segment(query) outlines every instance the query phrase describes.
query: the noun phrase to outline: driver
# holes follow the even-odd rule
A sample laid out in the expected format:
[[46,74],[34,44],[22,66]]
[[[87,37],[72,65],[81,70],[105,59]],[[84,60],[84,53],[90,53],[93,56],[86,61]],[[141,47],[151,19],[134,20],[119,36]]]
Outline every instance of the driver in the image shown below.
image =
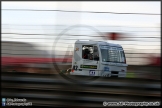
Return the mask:
[[83,57],[84,59],[88,59],[89,53],[90,55],[90,50],[89,49],[85,49]]

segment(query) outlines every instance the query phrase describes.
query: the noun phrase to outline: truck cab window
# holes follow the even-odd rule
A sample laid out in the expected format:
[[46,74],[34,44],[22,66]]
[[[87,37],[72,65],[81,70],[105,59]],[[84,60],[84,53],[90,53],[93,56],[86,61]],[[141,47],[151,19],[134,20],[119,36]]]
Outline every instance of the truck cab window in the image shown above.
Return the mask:
[[91,45],[83,45],[82,48],[82,58],[85,59],[93,60],[93,46]]
[[93,45],[83,45],[82,48],[82,58],[85,59],[93,60],[98,61],[99,60],[99,56],[98,47]]

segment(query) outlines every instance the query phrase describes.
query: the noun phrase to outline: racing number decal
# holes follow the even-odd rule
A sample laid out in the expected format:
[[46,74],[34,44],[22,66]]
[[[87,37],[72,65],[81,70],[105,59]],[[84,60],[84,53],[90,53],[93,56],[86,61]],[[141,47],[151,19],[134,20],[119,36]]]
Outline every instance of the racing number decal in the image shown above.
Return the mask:
[[75,70],[77,70],[78,66],[76,65],[74,65],[73,68]]
[[90,76],[94,76],[95,75],[95,71],[94,70],[90,70],[89,73]]

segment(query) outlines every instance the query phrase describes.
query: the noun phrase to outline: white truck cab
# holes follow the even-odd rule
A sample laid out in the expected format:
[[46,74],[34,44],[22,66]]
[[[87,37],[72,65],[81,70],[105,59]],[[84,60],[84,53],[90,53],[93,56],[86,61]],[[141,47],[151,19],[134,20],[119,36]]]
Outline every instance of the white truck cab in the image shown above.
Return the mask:
[[81,41],[77,40],[75,43],[74,50],[74,52],[72,60],[72,69],[70,73],[70,75],[76,75],[91,76],[95,76],[112,77],[126,77],[127,67],[125,55],[124,51],[121,45],[109,43],[101,41]]

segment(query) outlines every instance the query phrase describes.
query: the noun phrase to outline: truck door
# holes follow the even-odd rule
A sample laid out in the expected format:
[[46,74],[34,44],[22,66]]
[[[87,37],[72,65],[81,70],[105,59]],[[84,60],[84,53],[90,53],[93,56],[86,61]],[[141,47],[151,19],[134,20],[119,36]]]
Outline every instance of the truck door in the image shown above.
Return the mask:
[[[85,46],[86,50],[89,49],[89,51],[90,51],[88,55],[84,55],[83,53],[83,59],[82,57],[83,63],[80,67],[81,68],[83,72],[82,71],[83,75],[90,76],[98,76],[99,74],[99,70],[98,72],[99,68],[99,59],[98,61],[99,57],[98,59],[99,56],[98,49],[97,45],[83,45],[84,48]],[[86,52],[84,51],[85,49],[83,48],[83,52]],[[89,57],[84,57],[87,56]]]

